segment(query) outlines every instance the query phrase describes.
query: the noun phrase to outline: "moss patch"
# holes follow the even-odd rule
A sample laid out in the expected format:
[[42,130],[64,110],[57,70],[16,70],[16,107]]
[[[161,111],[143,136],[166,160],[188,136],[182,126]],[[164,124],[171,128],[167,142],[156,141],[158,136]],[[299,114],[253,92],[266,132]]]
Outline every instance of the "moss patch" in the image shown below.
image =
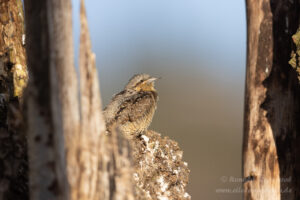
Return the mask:
[[289,62],[289,64],[297,71],[299,82],[300,80],[300,29],[299,27],[297,31],[292,37],[292,39],[296,47],[294,49],[291,54],[291,58]]

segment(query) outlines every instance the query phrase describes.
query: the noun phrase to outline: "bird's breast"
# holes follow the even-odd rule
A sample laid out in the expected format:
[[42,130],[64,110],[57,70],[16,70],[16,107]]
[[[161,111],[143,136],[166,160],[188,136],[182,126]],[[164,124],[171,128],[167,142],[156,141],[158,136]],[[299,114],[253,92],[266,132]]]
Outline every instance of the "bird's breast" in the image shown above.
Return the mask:
[[152,105],[154,106],[146,112],[145,113],[143,116],[138,119],[134,121],[128,121],[121,125],[120,126],[121,131],[128,137],[136,136],[142,134],[142,132],[146,131],[151,123],[153,118],[156,107],[156,105]]

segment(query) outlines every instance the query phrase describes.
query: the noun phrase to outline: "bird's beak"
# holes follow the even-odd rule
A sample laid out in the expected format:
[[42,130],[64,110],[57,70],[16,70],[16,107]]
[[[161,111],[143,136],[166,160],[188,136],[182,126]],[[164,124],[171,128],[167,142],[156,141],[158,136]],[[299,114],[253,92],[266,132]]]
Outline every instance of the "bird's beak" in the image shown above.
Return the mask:
[[162,78],[160,78],[152,77],[147,80],[148,83],[152,83],[157,80],[160,79]]

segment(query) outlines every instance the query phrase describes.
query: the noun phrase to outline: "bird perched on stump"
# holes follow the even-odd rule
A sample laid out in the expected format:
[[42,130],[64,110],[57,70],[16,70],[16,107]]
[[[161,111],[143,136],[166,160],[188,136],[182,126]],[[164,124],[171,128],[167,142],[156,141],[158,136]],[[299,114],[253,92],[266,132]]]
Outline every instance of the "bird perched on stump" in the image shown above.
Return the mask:
[[148,74],[137,74],[132,77],[129,81],[124,90],[119,93],[115,95],[111,101],[104,110],[104,115],[108,134],[111,132],[112,127],[116,126],[127,138],[130,138],[141,135],[149,126],[152,120],[154,113],[156,109],[158,97],[157,93],[154,87],[154,84],[157,78],[149,76]]

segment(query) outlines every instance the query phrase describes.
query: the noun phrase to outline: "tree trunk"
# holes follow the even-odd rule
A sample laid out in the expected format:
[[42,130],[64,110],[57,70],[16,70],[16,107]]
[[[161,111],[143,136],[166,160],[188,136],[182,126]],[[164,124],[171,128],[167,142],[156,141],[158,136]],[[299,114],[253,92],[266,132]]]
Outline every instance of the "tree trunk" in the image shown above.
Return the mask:
[[300,89],[296,71],[288,64],[292,48],[292,36],[296,31],[299,25],[299,17],[300,8],[299,1],[261,0],[257,1],[251,0],[247,0],[247,25],[248,31],[247,40],[247,59],[246,82],[243,155],[244,198],[257,200],[264,199],[300,199],[299,159],[296,158],[299,153],[299,135],[300,127],[299,122],[300,114]]
[[79,174],[79,167],[77,164],[77,157],[78,137],[80,129],[79,118],[79,109],[76,72],[74,67],[73,54],[72,19],[71,2],[67,0],[57,0],[35,1],[25,0],[26,31],[27,41],[26,47],[28,58],[28,64],[30,71],[30,77],[26,99],[26,113],[28,141],[30,170],[30,191],[31,199],[70,199],[70,190],[69,186],[74,182],[72,178],[77,181]]
[[26,137],[23,131],[22,102],[22,98],[23,88],[26,86],[28,77],[26,62],[25,47],[24,19],[22,1],[20,0],[0,0],[0,84],[0,199],[12,200],[15,199],[28,199],[28,181],[27,174],[28,170],[27,163],[27,150]]

